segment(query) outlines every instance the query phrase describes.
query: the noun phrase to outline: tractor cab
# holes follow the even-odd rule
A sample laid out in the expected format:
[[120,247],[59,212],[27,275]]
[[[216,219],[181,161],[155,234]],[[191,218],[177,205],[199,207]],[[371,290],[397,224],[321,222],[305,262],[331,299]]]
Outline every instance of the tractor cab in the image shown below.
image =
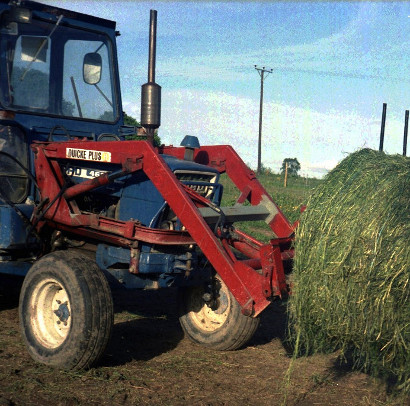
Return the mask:
[[28,122],[33,130],[30,141],[42,138],[46,135],[52,138],[55,132],[57,139],[59,135],[68,136],[61,129],[50,132],[57,125],[64,127],[75,136],[84,135],[93,140],[103,132],[118,133],[122,120],[115,43],[115,23],[110,21],[39,4],[28,1],[20,5],[0,3],[0,30],[1,34],[0,51],[1,86],[0,101],[2,110],[9,112],[9,117],[16,115],[16,121],[24,127]]

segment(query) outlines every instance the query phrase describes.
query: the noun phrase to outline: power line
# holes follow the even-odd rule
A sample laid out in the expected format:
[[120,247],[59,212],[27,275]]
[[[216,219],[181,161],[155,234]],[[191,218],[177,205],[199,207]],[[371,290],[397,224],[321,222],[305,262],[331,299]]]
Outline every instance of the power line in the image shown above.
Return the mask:
[[260,174],[261,172],[261,151],[262,131],[262,123],[263,101],[263,89],[264,81],[268,74],[272,73],[272,69],[265,69],[265,67],[261,68],[257,67],[257,65],[254,65],[255,68],[260,76],[261,80],[260,101],[259,123],[258,149],[258,160],[257,173]]

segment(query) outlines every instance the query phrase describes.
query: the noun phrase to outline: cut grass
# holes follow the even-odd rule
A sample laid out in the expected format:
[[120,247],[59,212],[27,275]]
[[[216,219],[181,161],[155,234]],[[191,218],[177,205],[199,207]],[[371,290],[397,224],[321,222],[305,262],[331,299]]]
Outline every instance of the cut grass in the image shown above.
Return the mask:
[[328,175],[309,200],[306,211],[302,216],[295,243],[294,283],[293,294],[289,303],[290,321],[294,336],[300,343],[300,349],[307,353],[340,349],[346,358],[350,358],[355,367],[396,381],[396,387],[408,393],[410,389],[410,288],[409,284],[410,274],[410,159],[400,156],[390,156],[366,149],[352,154],[344,160]]

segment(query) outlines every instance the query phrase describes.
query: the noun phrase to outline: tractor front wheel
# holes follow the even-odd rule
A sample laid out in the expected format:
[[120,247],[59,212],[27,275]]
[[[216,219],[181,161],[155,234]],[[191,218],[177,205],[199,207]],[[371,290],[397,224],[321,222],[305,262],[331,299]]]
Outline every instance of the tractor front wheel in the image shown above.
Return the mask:
[[113,306],[111,292],[107,281],[104,275],[93,260],[74,251],[58,251],[45,256],[35,263],[25,277],[20,296],[20,305],[19,310],[21,330],[29,352],[33,359],[41,363],[64,369],[80,369],[87,368],[101,356],[109,340],[113,324]]
[[217,274],[214,279],[214,298],[211,303],[204,300],[206,293],[203,287],[190,287],[181,289],[179,299],[180,323],[185,333],[193,342],[218,350],[234,350],[243,346],[251,339],[259,324],[259,318],[254,318],[246,316],[241,313],[241,307],[220,277]]

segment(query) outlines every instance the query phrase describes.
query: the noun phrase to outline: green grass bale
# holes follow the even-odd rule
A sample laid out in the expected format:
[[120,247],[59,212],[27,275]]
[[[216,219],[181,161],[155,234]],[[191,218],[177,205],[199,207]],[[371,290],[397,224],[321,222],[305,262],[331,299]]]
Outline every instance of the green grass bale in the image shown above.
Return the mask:
[[291,331],[297,343],[297,351],[307,353],[341,350],[343,354],[353,357],[355,367],[379,376],[394,378],[397,388],[405,393],[410,393],[410,178],[410,158],[389,155],[368,149],[364,149],[350,155],[329,173],[310,198],[296,235],[293,294],[289,302],[289,315]]

